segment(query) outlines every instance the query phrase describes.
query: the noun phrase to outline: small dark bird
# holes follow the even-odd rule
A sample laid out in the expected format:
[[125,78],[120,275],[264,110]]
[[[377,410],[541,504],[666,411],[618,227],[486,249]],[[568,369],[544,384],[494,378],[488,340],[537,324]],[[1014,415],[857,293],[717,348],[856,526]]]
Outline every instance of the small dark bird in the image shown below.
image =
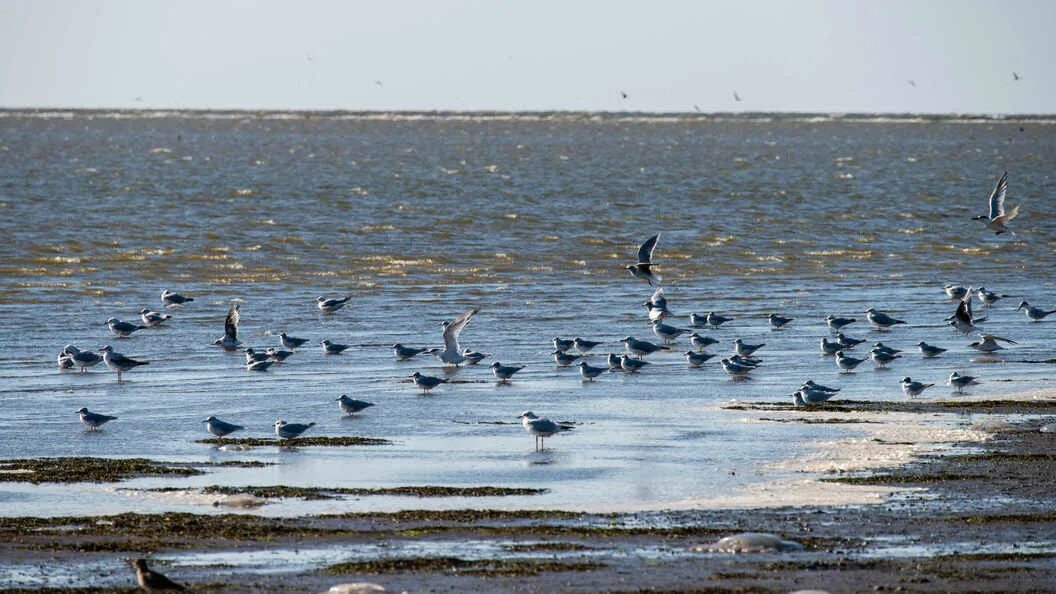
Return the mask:
[[741,98],[735,90],[733,93],[733,98],[734,98],[736,102],[740,102],[743,100]]
[[1022,78],[1017,72],[1013,71],[1012,73],[1014,82],[1015,81],[1019,81]]
[[620,94],[621,94],[621,98],[625,100],[629,98],[629,95],[625,92],[621,91]]
[[702,109],[696,104],[694,104],[693,107],[694,111],[698,113],[702,112]]
[[640,247],[637,256],[637,263],[625,267],[634,277],[643,279],[651,286],[655,283],[660,283],[660,278],[652,273],[650,269],[652,262],[652,256],[660,235],[659,233],[646,240]]
[[915,88],[917,86],[915,82],[915,81],[910,79],[906,81],[908,85]]
[[152,570],[148,567],[145,559],[140,558],[131,561],[136,573],[136,580],[141,589],[147,592],[172,591],[185,591],[183,586],[174,582],[162,574]]

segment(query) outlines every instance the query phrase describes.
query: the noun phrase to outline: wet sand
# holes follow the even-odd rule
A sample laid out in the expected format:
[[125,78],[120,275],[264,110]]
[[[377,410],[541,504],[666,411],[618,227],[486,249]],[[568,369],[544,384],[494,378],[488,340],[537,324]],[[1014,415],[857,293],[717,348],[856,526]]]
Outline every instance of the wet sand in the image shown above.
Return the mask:
[[[122,558],[155,555],[159,570],[198,589],[239,592],[323,591],[336,582],[373,581],[393,591],[422,592],[785,592],[797,589],[822,589],[834,592],[1044,591],[1056,581],[1056,436],[1039,428],[1056,421],[1051,400],[1014,402],[908,403],[915,413],[999,411],[1002,417],[964,418],[967,426],[990,435],[986,442],[970,442],[950,455],[918,454],[904,465],[830,474],[829,484],[896,489],[879,504],[825,505],[598,514],[557,511],[423,511],[341,514],[284,519],[232,513],[216,516],[192,514],[122,515],[99,518],[0,518],[0,556],[5,566],[92,567],[85,585],[132,586],[132,577]],[[798,552],[731,555],[692,550],[738,532],[769,532],[804,545]],[[861,404],[850,402],[817,409],[791,411],[791,423],[842,418]],[[277,571],[266,562],[268,553],[284,561],[285,570]]]

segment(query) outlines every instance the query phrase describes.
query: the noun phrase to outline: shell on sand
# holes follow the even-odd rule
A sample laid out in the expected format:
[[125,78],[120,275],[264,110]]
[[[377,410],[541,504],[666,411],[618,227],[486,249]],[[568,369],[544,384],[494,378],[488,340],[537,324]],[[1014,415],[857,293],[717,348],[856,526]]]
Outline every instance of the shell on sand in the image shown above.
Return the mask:
[[692,547],[694,551],[702,552],[748,553],[779,552],[797,550],[804,548],[799,543],[784,540],[774,534],[760,533],[741,533],[722,538],[712,545]]

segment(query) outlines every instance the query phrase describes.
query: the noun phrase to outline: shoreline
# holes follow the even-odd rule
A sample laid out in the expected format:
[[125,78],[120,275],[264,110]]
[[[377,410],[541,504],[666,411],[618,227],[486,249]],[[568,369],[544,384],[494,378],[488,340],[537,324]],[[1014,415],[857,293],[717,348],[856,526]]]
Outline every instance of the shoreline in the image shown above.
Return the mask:
[[[919,450],[906,464],[840,473],[822,480],[838,485],[874,489],[899,489],[879,503],[862,505],[804,505],[742,509],[691,509],[605,514],[558,511],[417,511],[274,518],[235,514],[124,514],[102,518],[0,518],[2,572],[13,565],[68,564],[103,568],[98,586],[120,588],[132,583],[121,557],[153,554],[160,570],[178,580],[228,591],[321,591],[339,582],[374,581],[393,591],[567,591],[571,592],[704,591],[777,592],[809,587],[838,591],[1036,590],[1056,581],[1056,513],[1051,511],[1056,500],[1056,442],[1039,428],[1054,421],[1053,401],[1022,401],[989,406],[1017,417],[1014,423],[986,421],[987,441],[969,441],[970,452],[940,453]],[[800,552],[735,555],[693,551],[732,533],[769,532],[804,545]],[[266,550],[288,555],[289,571],[277,573],[260,559]],[[822,408],[792,411],[798,416],[833,415]],[[964,402],[962,410],[985,408],[984,404]]]

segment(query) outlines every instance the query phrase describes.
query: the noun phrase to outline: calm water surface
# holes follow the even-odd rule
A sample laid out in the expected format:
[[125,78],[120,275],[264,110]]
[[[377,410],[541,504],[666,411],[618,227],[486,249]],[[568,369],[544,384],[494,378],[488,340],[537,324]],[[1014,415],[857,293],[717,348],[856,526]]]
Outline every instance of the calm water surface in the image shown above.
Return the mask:
[[[954,368],[984,378],[973,394],[993,396],[1054,387],[1052,366],[1033,362],[1054,358],[1056,319],[1030,324],[1010,297],[993,309],[986,329],[1019,342],[1002,361],[985,363],[941,321],[955,309],[940,288],[951,281],[1024,296],[1043,307],[1056,307],[1056,137],[1049,123],[975,122],[721,121],[693,118],[384,118],[177,114],[156,117],[104,114],[59,117],[6,113],[0,121],[0,403],[5,413],[0,458],[39,456],[141,456],[167,460],[259,460],[278,463],[263,469],[228,469],[189,479],[139,479],[128,486],[266,484],[378,487],[409,485],[487,485],[548,487],[547,495],[487,501],[488,507],[652,507],[696,496],[718,496],[785,476],[766,464],[817,451],[817,442],[855,434],[854,427],[746,422],[753,415],[720,408],[730,400],[781,401],[805,378],[842,387],[851,399],[899,400],[901,376],[941,383]],[[672,309],[679,314],[717,310],[736,319],[712,333],[725,353],[734,337],[768,344],[759,353],[766,363],[749,381],[730,381],[716,363],[690,370],[681,356],[685,341],[638,375],[611,374],[584,385],[575,369],[557,369],[548,354],[553,335],[611,341],[599,352],[619,351],[623,335],[653,339],[640,304],[651,291],[623,270],[640,240],[663,231],[656,257]],[[0,483],[0,512],[6,515],[205,508],[197,504],[114,492],[102,486],[46,487]],[[870,305],[910,322],[884,334],[855,323],[847,333],[912,351],[885,372],[866,365],[843,377],[816,350],[826,313],[858,316]],[[248,426],[241,436],[270,436],[274,419],[319,423],[309,435],[367,435],[394,440],[394,446],[225,452],[197,443],[209,413]],[[412,371],[443,374],[433,358],[394,363],[388,344],[438,345],[440,322],[480,305],[462,341],[493,356],[450,376],[457,381],[423,397],[405,379]],[[265,374],[244,371],[242,355],[212,348],[231,302],[242,303],[241,339],[249,347],[277,346],[280,330],[314,342]],[[121,386],[102,365],[85,375],[56,371],[54,358],[64,344],[114,349],[152,364],[132,371]],[[164,328],[143,330],[128,339],[112,339],[103,323],[110,316],[135,321],[141,307],[158,308],[166,286],[197,298]],[[1023,204],[1015,237],[993,237],[969,217],[982,213],[993,182],[1009,169],[1009,202]],[[574,433],[549,440],[547,452],[537,453],[515,417],[524,410],[581,424]],[[360,510],[465,505],[466,501],[365,498],[328,505]],[[82,406],[120,417],[103,431],[86,434],[73,411]],[[494,360],[529,365],[510,386],[497,386],[485,365]],[[377,404],[358,419],[342,418],[333,400],[342,392]],[[353,303],[331,317],[316,311],[315,296],[353,295]],[[942,359],[922,362],[912,346],[922,339],[951,349]],[[798,318],[789,329],[772,333],[764,318],[772,311]],[[323,356],[317,342],[324,338],[355,345],[341,356]],[[264,507],[264,513],[299,513],[316,507],[294,503]]]

